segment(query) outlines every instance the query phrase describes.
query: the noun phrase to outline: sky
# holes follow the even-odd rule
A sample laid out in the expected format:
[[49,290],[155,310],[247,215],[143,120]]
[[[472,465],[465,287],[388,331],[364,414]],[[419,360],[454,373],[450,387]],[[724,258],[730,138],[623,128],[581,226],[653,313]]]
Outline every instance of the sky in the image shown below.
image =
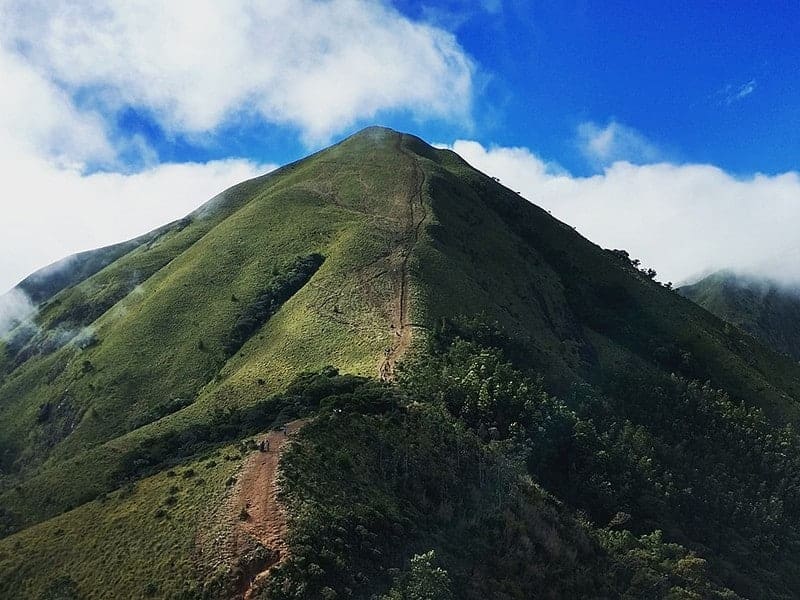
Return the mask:
[[789,2],[654,2],[390,0],[173,0],[169,3],[146,0],[0,0],[0,265],[0,293],[31,272],[69,254],[127,239],[183,216],[226,187],[318,150],[368,125],[379,124],[415,134],[439,146],[448,147],[604,247],[623,248],[659,272],[659,280],[681,282],[721,267],[793,281],[800,280],[800,49],[800,4]]

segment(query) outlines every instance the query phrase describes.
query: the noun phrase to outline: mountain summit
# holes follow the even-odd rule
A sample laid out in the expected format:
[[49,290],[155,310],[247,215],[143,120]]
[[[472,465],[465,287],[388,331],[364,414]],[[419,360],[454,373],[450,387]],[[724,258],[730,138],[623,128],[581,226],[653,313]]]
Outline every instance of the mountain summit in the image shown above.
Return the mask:
[[127,243],[77,255],[30,276],[12,292],[36,308],[4,335],[0,355],[0,591],[17,597],[312,598],[497,598],[546,597],[787,598],[800,594],[796,555],[800,546],[800,438],[793,432],[799,417],[800,369],[793,360],[775,353],[638,270],[625,251],[603,249],[449,151],[436,149],[414,136],[374,126],[314,155],[228,189],[185,218]]

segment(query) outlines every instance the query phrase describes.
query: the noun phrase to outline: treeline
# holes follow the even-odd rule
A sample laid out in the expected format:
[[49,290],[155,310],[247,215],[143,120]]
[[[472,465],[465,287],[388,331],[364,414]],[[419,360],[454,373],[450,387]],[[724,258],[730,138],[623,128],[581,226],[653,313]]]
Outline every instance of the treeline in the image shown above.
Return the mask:
[[[480,433],[421,390],[427,383],[413,384],[415,375],[408,374],[401,388],[369,381],[353,390],[322,401],[316,418],[300,432],[282,459],[281,498],[288,508],[291,553],[287,561],[273,569],[263,599],[282,600],[305,598],[417,598],[431,600],[540,597],[544,589],[548,598],[737,598],[708,577],[705,561],[678,545],[666,543],[659,533],[639,537],[628,532],[597,528],[575,516],[564,506],[525,479],[524,466],[511,443],[491,440],[501,433]],[[529,399],[530,406],[548,400],[544,393]]]
[[160,471],[169,466],[180,463],[187,458],[225,443],[233,442],[311,413],[326,399],[330,402],[342,394],[346,394],[363,385],[366,380],[360,377],[346,375],[341,377],[335,369],[330,368],[317,373],[302,374],[282,393],[271,396],[247,407],[215,410],[208,420],[147,439],[143,444],[127,452],[114,479],[120,484]]

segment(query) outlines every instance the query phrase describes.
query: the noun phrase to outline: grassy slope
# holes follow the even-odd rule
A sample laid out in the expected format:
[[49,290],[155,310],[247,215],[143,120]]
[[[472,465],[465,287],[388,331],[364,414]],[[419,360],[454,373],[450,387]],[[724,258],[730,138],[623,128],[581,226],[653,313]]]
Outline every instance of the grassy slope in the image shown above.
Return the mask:
[[782,287],[775,282],[750,278],[723,271],[713,274],[694,284],[682,287],[679,292],[719,317],[738,326],[775,350],[789,355],[796,360],[800,360],[800,295],[796,289]]
[[[329,150],[232,191],[208,211],[195,214],[189,227],[165,235],[151,249],[139,248],[73,288],[62,291],[41,314],[42,323],[81,297],[91,299],[146,263],[152,269],[144,282],[92,325],[101,343],[83,352],[71,346],[24,364],[0,388],[0,438],[23,458],[19,490],[10,488],[0,498],[0,504],[32,523],[53,516],[113,486],[121,453],[160,433],[205,420],[215,407],[246,405],[282,387],[295,373],[333,363],[348,372],[375,375],[382,350],[389,343],[388,304],[397,291],[398,248],[405,235],[409,180],[413,167],[397,145],[399,137],[380,130],[369,130]],[[655,357],[660,346],[672,344],[692,354],[695,374],[729,390],[734,396],[761,405],[777,420],[796,420],[797,410],[792,397],[800,397],[800,372],[794,364],[771,353],[681,297],[667,291],[508,190],[476,172],[450,152],[435,150],[408,136],[403,140],[427,175],[428,224],[411,257],[412,315],[418,334],[445,315],[483,313],[530,340],[537,350],[531,360],[558,389],[576,378],[602,379],[603,372],[624,370],[634,363],[641,369],[669,370]],[[294,257],[316,251],[327,257],[320,271],[230,361],[223,362],[220,344],[242,304],[258,294],[268,274]],[[48,450],[47,432],[35,421],[40,404],[69,392],[82,418],[68,437]],[[194,398],[192,406],[129,432],[138,417],[163,401],[182,396]],[[119,521],[120,530],[136,547],[150,545],[149,533],[131,531],[134,521]],[[102,508],[93,503],[56,518],[59,523],[88,519]],[[114,543],[114,537],[93,536],[89,557],[102,556]],[[11,538],[36,534],[45,540],[56,527],[53,519]],[[171,558],[186,561],[189,544]],[[94,370],[83,374],[83,360],[90,360]],[[163,253],[160,260],[148,258],[153,251]],[[62,556],[65,565],[78,556]]]
[[238,448],[222,448],[209,457],[140,481],[133,489],[123,489],[0,541],[0,596],[7,598],[38,598],[59,579],[68,578],[75,583],[81,598],[89,599],[154,597],[167,598],[184,590],[196,588],[201,573],[195,560],[197,535],[215,521],[215,512],[224,500],[228,479],[235,474],[240,464]]
[[[32,522],[74,506],[112,483],[108,478],[120,452],[159,432],[203,420],[212,409],[251,403],[279,388],[300,371],[335,364],[347,371],[374,375],[382,350],[390,341],[388,305],[395,293],[395,278],[386,275],[398,269],[397,245],[404,235],[408,177],[413,166],[397,148],[398,135],[370,132],[251,184],[231,202],[161,243],[176,245],[168,253],[171,259],[92,325],[101,343],[84,351],[69,346],[50,356],[31,360],[10,376],[0,391],[3,402],[0,441],[26,440],[18,452],[23,464],[50,453],[39,471],[22,481],[23,495],[11,490],[1,497],[4,505]],[[327,257],[320,271],[233,357],[225,363],[220,345],[242,305],[258,295],[273,270],[310,251]],[[79,420],[68,436],[53,447],[49,429],[35,422],[41,404],[58,402],[67,395]],[[87,295],[86,289],[105,288],[95,280],[110,281],[135,269],[127,263],[155,250],[140,248],[63,295]],[[141,415],[176,397],[196,400],[184,410],[127,435]],[[66,367],[54,380],[47,376],[59,362]],[[193,229],[209,223],[198,238]],[[92,364],[91,372],[83,372],[86,360]]]
[[433,221],[430,244],[423,246],[416,266],[419,279],[420,304],[431,322],[457,310],[469,315],[481,310],[516,334],[528,337],[538,352],[530,362],[548,376],[554,388],[577,377],[599,382],[605,373],[622,371],[632,367],[670,372],[676,368],[669,355],[686,351],[692,357],[685,375],[711,381],[738,399],[761,406],[775,420],[796,422],[800,416],[800,370],[794,362],[767,349],[679,295],[663,288],[611,253],[590,242],[569,227],[472,168],[450,151],[436,152],[437,163],[422,160],[430,172]]

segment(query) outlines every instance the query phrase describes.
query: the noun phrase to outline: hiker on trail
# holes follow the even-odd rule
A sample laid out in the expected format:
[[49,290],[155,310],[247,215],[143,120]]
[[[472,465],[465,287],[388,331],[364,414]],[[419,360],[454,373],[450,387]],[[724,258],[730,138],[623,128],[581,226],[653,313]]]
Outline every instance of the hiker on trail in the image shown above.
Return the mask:
[[264,447],[266,452],[269,452],[270,445],[270,441],[268,440],[266,440],[261,443],[265,446]]
[[264,440],[261,440],[259,444],[259,451],[261,452],[265,452],[265,444]]

